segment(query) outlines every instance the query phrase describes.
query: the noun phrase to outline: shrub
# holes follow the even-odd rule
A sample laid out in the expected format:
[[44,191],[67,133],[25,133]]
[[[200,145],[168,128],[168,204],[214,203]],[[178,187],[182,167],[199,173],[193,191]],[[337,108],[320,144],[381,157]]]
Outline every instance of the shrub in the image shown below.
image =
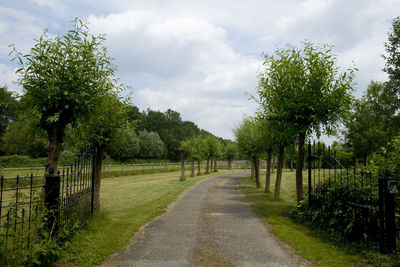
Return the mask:
[[46,161],[46,158],[39,158],[33,159],[27,156],[19,155],[10,155],[6,156],[1,156],[0,159],[0,168],[6,168],[23,167],[27,167],[44,166]]
[[[288,209],[287,215],[298,222],[309,224],[315,227],[326,230],[331,233],[338,234],[350,242],[357,241],[378,241],[379,235],[378,219],[379,219],[377,211],[360,208],[349,203],[367,203],[370,199],[369,195],[360,191],[356,191],[345,183],[330,181],[319,185],[316,189],[316,193],[309,198],[300,202],[298,206]],[[372,206],[377,206],[377,199],[372,199]]]

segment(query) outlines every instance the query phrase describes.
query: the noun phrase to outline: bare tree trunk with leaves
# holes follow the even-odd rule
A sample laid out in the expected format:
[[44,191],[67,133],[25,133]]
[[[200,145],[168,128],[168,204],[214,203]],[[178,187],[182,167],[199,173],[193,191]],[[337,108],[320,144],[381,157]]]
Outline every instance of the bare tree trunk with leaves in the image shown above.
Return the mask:
[[274,199],[277,200],[279,199],[280,195],[280,191],[282,176],[282,172],[284,160],[284,146],[280,144],[278,158],[278,162],[275,187],[274,195]]
[[232,160],[230,160],[232,159],[228,160],[228,170],[231,170],[232,168]]
[[181,152],[181,174],[180,181],[184,181],[185,179],[185,171],[184,156],[184,152]]
[[266,174],[266,178],[265,191],[268,192],[270,191],[271,172],[271,166],[272,156],[272,152],[270,149],[267,153],[267,161]]
[[206,170],[206,174],[210,173],[209,172],[209,169],[210,165],[209,167],[210,157],[207,157],[207,161]]
[[305,153],[304,149],[305,139],[305,135],[304,131],[299,133],[298,142],[298,157],[296,167],[296,187],[297,201],[301,201],[303,198],[303,177],[302,173],[303,163],[305,160]]
[[214,172],[218,172],[217,159],[215,159],[214,162]]

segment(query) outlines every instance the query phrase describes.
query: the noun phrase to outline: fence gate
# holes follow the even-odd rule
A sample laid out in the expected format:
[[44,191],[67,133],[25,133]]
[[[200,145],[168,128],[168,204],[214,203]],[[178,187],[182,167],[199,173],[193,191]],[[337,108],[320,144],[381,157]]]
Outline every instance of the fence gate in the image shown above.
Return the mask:
[[64,225],[70,223],[85,223],[93,214],[93,192],[95,160],[95,152],[92,147],[88,147],[84,152],[78,154],[78,158],[73,166],[59,170],[58,170],[56,175],[54,171],[50,170],[50,175],[46,177],[45,190],[45,204],[50,212],[48,220],[48,225],[54,229],[54,233],[57,233],[59,225]]
[[323,213],[328,213],[332,211],[332,207],[340,207],[344,214],[325,214],[325,216],[340,217],[347,212],[352,216],[354,216],[357,227],[353,227],[351,234],[354,236],[363,237],[368,241],[379,242],[381,253],[388,253],[396,249],[396,208],[397,180],[393,179],[390,174],[390,170],[387,170],[385,175],[379,178],[373,176],[371,172],[365,172],[361,169],[356,168],[355,160],[352,164],[343,165],[336,157],[336,151],[332,151],[319,143],[315,144],[308,143],[308,196],[309,204],[315,209]]

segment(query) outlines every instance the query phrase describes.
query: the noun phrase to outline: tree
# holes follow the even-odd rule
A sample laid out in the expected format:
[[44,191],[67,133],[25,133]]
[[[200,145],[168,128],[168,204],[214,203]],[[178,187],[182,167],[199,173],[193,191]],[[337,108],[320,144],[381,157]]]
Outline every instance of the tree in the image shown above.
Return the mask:
[[305,42],[302,50],[291,46],[275,51],[275,55],[265,55],[264,70],[260,75],[259,85],[257,89],[261,108],[271,121],[278,121],[291,124],[297,132],[298,155],[296,167],[296,182],[297,200],[300,201],[303,197],[303,188],[302,165],[305,155],[304,146],[306,138],[314,131],[319,134],[322,128],[329,133],[338,123],[345,112],[349,110],[351,99],[352,82],[354,77],[354,69],[350,68],[347,72],[339,73],[339,69],[336,65],[336,56],[332,54],[330,45],[316,46],[309,42]]
[[8,90],[6,86],[2,86],[1,88],[0,86],[0,138],[1,138],[8,128],[10,124],[18,119],[17,113],[19,105],[16,94]]
[[109,144],[106,149],[106,151],[110,156],[113,159],[124,161],[135,158],[135,157],[139,157],[140,153],[140,148],[139,139],[135,132],[132,124],[129,124],[124,127],[115,130],[116,132],[115,136],[111,139]]
[[224,150],[224,157],[227,161],[228,159],[228,169],[232,169],[232,160],[236,158],[238,154],[238,149],[237,144],[233,143],[231,143],[227,145]]
[[138,135],[140,147],[140,155],[139,153],[140,158],[161,158],[164,154],[165,150],[165,146],[163,142],[160,138],[157,132],[149,132],[145,130],[142,131],[139,131]]
[[262,136],[260,130],[261,129],[260,124],[257,120],[251,117],[245,117],[240,125],[233,130],[235,135],[239,150],[241,154],[245,156],[252,161],[255,171],[256,184],[257,188],[261,188],[261,184],[259,176],[259,159],[265,152],[263,144]]
[[[93,205],[96,210],[100,208],[100,190],[102,173],[101,171],[104,154],[106,148],[112,140],[118,137],[118,134],[124,133],[124,130],[129,129],[128,131],[133,131],[134,129],[133,125],[128,122],[127,111],[128,113],[127,105],[121,102],[117,94],[113,92],[110,92],[101,96],[98,96],[96,101],[98,104],[85,119],[81,118],[77,121],[78,123],[75,131],[78,138],[87,144],[92,143],[96,152],[94,176],[94,201]],[[119,131],[119,129],[123,129],[123,131]]]
[[210,160],[211,162],[211,172],[212,170],[212,161],[215,157],[218,152],[218,139],[215,137],[211,135],[209,135],[204,138],[204,153],[206,160],[207,158],[206,173],[209,173],[210,171]]
[[11,123],[8,130],[4,134],[2,138],[2,145],[1,149],[4,153],[9,154],[27,155],[33,158],[44,156],[46,156],[47,148],[48,144],[46,139],[32,127],[29,126],[30,122],[27,118],[23,118],[19,120]]
[[392,31],[388,35],[388,42],[384,43],[385,47],[386,53],[383,57],[386,61],[385,66],[383,70],[388,74],[390,82],[386,83],[385,90],[387,90],[387,95],[391,96],[394,105],[396,109],[400,108],[400,17],[396,17],[392,22]]
[[24,89],[28,106],[32,108],[32,113],[36,115],[41,127],[47,132],[49,140],[48,158],[46,164],[46,175],[50,166],[57,168],[61,147],[63,142],[67,125],[76,123],[78,119],[87,116],[96,106],[98,97],[121,87],[113,77],[117,67],[112,64],[112,60],[108,55],[106,49],[103,45],[105,36],[94,36],[90,34],[87,26],[76,18],[72,29],[65,35],[52,37],[45,31],[34,45],[29,54],[23,55],[13,47],[13,51],[21,67],[17,72],[19,76],[18,82]]
[[364,165],[367,165],[369,156],[378,151],[380,147],[385,147],[398,132],[400,125],[399,117],[397,116],[396,111],[391,103],[393,100],[392,96],[388,95],[384,84],[379,82],[371,81],[365,93],[362,98],[354,103],[354,109],[345,122],[346,130],[344,131],[344,135],[347,146],[351,147],[355,156],[363,160]]

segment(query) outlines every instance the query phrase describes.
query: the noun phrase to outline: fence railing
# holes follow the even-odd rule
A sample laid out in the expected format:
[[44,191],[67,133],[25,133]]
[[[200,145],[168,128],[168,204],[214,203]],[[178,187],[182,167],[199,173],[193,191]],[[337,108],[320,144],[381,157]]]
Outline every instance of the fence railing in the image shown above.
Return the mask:
[[93,212],[93,161],[94,155],[88,150],[81,154],[72,167],[64,169],[55,173],[54,168],[50,167],[48,176],[41,175],[17,176],[13,178],[0,176],[0,265],[7,265],[10,258],[19,256],[14,254],[19,251],[24,251],[24,256],[30,256],[33,244],[39,245],[44,237],[40,233],[47,232],[52,236],[57,234],[59,227],[70,223],[75,226],[84,224],[91,216]]
[[[143,173],[155,171],[161,171],[176,170],[180,169],[180,162],[168,163],[162,163],[157,162],[153,163],[144,163],[138,164],[134,163],[118,164],[102,164],[102,174],[107,176],[111,176],[117,173]],[[44,167],[28,167],[24,168],[0,168],[0,175],[3,175],[5,177],[16,177],[17,175],[25,177],[29,177],[31,176],[38,177],[43,176],[45,169]],[[249,162],[244,160],[236,160],[232,162],[232,168],[236,169],[245,168],[250,168]],[[227,168],[229,162],[225,161],[217,161],[218,168]],[[185,168],[190,168],[191,162],[187,161],[185,164]],[[71,168],[66,166],[59,166],[58,169],[63,169],[65,170]],[[202,169],[206,164],[206,161],[202,161],[201,165]],[[197,168],[197,161],[195,164]]]
[[397,180],[392,178],[389,169],[383,177],[374,177],[371,172],[365,172],[354,164],[353,166],[344,166],[335,157],[335,152],[319,144],[313,144],[308,146],[308,199],[310,207],[316,209],[326,217],[341,220],[342,224],[346,222],[346,215],[354,219],[351,223],[356,225],[343,225],[344,234],[354,237],[363,239],[367,242],[379,242],[380,246],[380,252],[385,253],[390,252],[396,248],[396,209],[395,198],[398,193],[396,189],[397,184]]

